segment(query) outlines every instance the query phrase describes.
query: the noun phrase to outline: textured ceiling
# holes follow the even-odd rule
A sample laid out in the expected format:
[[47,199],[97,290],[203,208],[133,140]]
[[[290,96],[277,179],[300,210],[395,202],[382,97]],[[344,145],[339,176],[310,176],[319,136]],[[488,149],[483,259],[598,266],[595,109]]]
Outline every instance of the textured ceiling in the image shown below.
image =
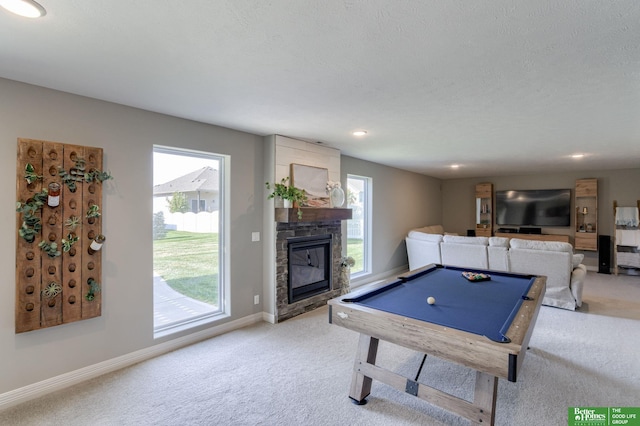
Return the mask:
[[[0,76],[45,87],[263,135],[278,134],[321,143],[340,149],[344,154],[437,177],[448,178],[640,167],[640,2],[636,0],[543,0],[415,1],[401,0],[135,0],[38,0],[48,11],[44,18],[32,20],[16,17],[0,8]],[[366,138],[354,138],[351,130],[367,129]],[[585,153],[583,160],[571,159],[573,153]],[[452,163],[461,164],[458,170],[448,169]]]

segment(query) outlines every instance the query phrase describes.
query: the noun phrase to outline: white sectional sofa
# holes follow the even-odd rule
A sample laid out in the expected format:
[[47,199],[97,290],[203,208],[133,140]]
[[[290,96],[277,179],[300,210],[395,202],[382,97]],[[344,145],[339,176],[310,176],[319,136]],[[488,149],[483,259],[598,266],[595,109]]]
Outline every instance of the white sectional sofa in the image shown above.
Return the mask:
[[432,226],[411,230],[406,238],[409,268],[413,270],[431,263],[462,267],[537,275],[546,275],[547,285],[543,304],[570,310],[574,310],[582,305],[582,291],[586,274],[586,267],[581,263],[583,254],[573,254],[573,248],[570,243],[556,242],[534,241],[515,238],[488,237],[468,237],[444,234],[441,226]]

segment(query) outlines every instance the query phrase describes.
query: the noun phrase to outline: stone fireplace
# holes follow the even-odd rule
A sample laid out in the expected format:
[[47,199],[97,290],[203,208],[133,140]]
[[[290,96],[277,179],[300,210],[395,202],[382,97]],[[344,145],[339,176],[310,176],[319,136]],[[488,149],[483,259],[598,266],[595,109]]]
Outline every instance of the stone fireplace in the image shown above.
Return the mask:
[[[351,218],[351,209],[336,209],[304,208],[303,219],[299,221],[295,213],[296,209],[276,209],[276,279],[275,322],[279,322],[325,305],[327,301],[340,295],[341,288],[340,273],[340,265],[342,253],[342,233],[341,220]],[[290,288],[290,277],[299,280],[294,288]],[[322,263],[323,269],[317,268]]]

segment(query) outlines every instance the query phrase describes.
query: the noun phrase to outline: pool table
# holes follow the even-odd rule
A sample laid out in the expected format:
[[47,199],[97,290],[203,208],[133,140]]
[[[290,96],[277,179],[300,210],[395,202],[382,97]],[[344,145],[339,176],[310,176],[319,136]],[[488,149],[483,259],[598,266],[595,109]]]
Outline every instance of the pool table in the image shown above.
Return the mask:
[[[373,378],[465,417],[475,423],[494,424],[498,377],[516,382],[545,292],[546,277],[491,271],[483,271],[439,265],[429,265],[393,279],[359,289],[329,301],[329,322],[358,332],[360,336],[349,396],[355,403],[364,404],[370,392]],[[380,339],[466,366],[476,370],[476,381],[473,401],[468,401],[417,382],[417,379],[406,378],[376,365],[377,348]],[[465,277],[468,273],[485,275],[483,281],[471,281]]]

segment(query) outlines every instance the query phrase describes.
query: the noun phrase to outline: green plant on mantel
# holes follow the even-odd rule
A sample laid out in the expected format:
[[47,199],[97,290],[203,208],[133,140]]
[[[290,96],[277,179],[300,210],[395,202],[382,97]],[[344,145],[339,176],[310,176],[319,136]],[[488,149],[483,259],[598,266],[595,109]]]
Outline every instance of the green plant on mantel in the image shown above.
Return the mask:
[[297,209],[298,220],[302,219],[302,213],[301,206],[308,198],[305,190],[296,187],[292,185],[286,185],[290,177],[286,177],[281,179],[280,183],[274,183],[272,184],[268,182],[265,183],[268,190],[273,190],[266,198],[271,199],[277,197],[291,201],[292,205],[297,204],[298,211]]

